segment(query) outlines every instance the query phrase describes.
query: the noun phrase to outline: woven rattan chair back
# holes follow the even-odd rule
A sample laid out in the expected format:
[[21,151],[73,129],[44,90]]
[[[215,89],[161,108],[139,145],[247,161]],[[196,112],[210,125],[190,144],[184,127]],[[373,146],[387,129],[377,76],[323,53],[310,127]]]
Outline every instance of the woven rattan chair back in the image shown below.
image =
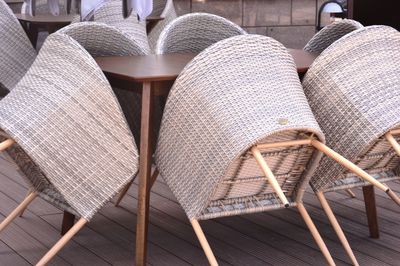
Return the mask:
[[[38,195],[57,207],[79,215],[80,219],[41,260],[37,265],[45,265],[68,241],[106,203],[124,186],[132,180],[138,169],[138,153],[134,140],[112,89],[104,75],[88,52],[77,42],[65,34],[55,33],[48,37],[32,67],[18,84],[0,103],[0,128],[16,143],[7,150],[20,168],[31,188],[31,192],[21,205],[4,220],[0,226],[0,232],[10,222]],[[5,147],[5,141],[0,144],[2,151]]]
[[230,21],[222,17],[216,15],[204,13],[192,13],[180,17],[171,22],[163,31],[158,39],[156,51],[157,54],[176,53],[197,53],[202,51],[211,45],[219,41],[233,36],[247,34],[242,28]]
[[82,22],[80,23],[74,23],[59,30],[58,32],[69,35],[81,44],[93,57],[106,56],[117,56],[140,55],[144,55],[149,53],[149,47],[146,38],[142,38],[142,31],[139,27],[137,38],[132,35],[126,33],[121,29],[117,27],[103,23],[95,22]]
[[363,27],[363,25],[356,21],[349,19],[346,19],[330,24],[314,35],[310,41],[305,45],[304,50],[309,52],[320,53],[323,51],[334,42],[349,33]]
[[[373,26],[364,28],[350,33],[333,44],[318,57],[304,78],[303,85],[313,111],[327,139],[327,145],[334,149],[382,182],[399,177],[399,157],[385,136],[390,130],[394,130],[400,126],[400,76],[400,33],[392,28],[384,26]],[[335,164],[331,160],[324,158],[311,181],[312,187],[317,191],[327,191],[363,185],[367,184]]]
[[[133,177],[137,170],[137,150],[117,100],[107,80],[91,56],[74,40],[67,35],[56,33],[46,42],[41,52],[30,69],[15,89],[0,102],[0,124],[2,129],[17,142],[19,146],[43,172],[46,178],[80,216],[88,219],[126,183]],[[35,175],[29,172],[24,172],[28,179],[35,180]],[[32,185],[40,191],[44,189],[32,181]]]
[[[58,32],[69,35],[81,44],[93,57],[110,56],[125,56],[144,55],[149,53],[149,49],[147,39],[136,39],[116,27],[107,25],[103,23],[93,22],[83,22],[79,23],[75,23],[63,28]],[[113,88],[123,110],[136,141],[140,141],[140,97],[136,94],[130,91],[114,87]],[[140,84],[135,85],[140,87]]]
[[[311,133],[316,134],[320,140],[324,139],[305,98],[293,60],[284,47],[270,38],[254,35],[243,35],[222,41],[205,50],[187,65],[176,81],[169,95],[162,122],[156,155],[157,164],[161,175],[167,182],[190,218],[203,219],[282,207],[281,203],[269,186],[249,150],[254,144],[269,143],[294,140]],[[301,199],[302,192],[312,170],[317,165],[319,154],[300,146],[289,148],[278,148],[261,151],[279,180],[280,184],[292,203]]]
[[11,91],[24,75],[31,65],[36,57],[36,53],[19,22],[7,4],[4,0],[0,0],[0,76],[0,97],[4,96],[10,89]]
[[159,38],[161,33],[168,24],[174,20],[177,16],[174,5],[173,0],[154,0],[153,3],[153,11],[151,15],[154,16],[161,16],[163,19],[156,24],[149,33],[149,43],[152,50],[156,49],[157,42]]

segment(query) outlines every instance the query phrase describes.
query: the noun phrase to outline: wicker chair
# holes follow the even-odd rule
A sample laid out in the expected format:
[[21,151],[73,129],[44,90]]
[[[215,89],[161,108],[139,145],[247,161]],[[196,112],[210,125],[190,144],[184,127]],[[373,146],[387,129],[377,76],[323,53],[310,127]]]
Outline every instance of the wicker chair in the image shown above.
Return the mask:
[[348,19],[345,19],[340,21],[333,23],[325,27],[320,31],[316,34],[313,37],[306,45],[303,49],[309,52],[320,53],[323,51],[334,42],[349,33],[363,27],[363,25],[356,21]]
[[[240,35],[221,41],[203,51],[187,65],[176,81],[169,95],[165,109],[156,151],[156,164],[161,176],[164,178],[189,218],[211,265],[218,265],[199,224],[199,220],[279,209],[286,207],[297,207],[329,264],[335,264],[331,256],[302,203],[305,188],[322,155],[318,149],[325,150],[324,137],[312,113],[302,89],[293,59],[281,44],[270,38],[257,35]],[[328,150],[329,156],[338,157],[333,151]]]
[[0,0],[0,79],[0,97],[4,96],[16,86],[16,85],[25,74],[35,59],[36,57],[36,53],[19,22],[7,4],[4,0]]
[[153,0],[153,11],[151,15],[152,16],[159,16],[163,18],[163,20],[159,21],[152,29],[149,33],[149,37],[148,35],[150,47],[154,50],[156,48],[157,42],[161,33],[168,24],[174,20],[177,16],[174,5],[173,0]]
[[[102,23],[92,22],[84,22],[80,23],[74,23],[58,31],[61,33],[67,34],[76,40],[94,57],[105,56],[118,56],[141,55],[148,54],[150,50],[146,39],[140,38],[142,30],[141,28],[137,28],[139,39],[132,38],[132,35],[128,35],[117,28]],[[140,124],[141,102],[140,97],[131,91],[124,89],[113,87],[115,93],[123,110],[136,141],[138,145],[140,141]],[[115,204],[117,207],[126,193],[133,182],[132,180],[122,191]],[[161,109],[156,109],[155,117],[160,117],[160,119],[155,122],[160,123],[161,117]]]
[[176,19],[167,26],[160,35],[157,43],[156,52],[158,54],[173,53],[196,53],[200,52],[209,46],[221,40],[238,35],[246,34],[246,32],[240,27],[227,19],[214,15],[206,13],[193,13],[184,15]]
[[23,172],[26,181],[31,187],[31,192],[24,200],[0,225],[0,232],[37,196],[41,197],[57,207],[80,216],[79,220],[36,265],[45,265],[97,212],[104,205],[125,185],[134,177],[138,169],[138,153],[135,143],[117,100],[107,80],[93,59],[78,43],[68,36],[60,33],[54,33],[46,41],[33,65],[18,85],[0,103],[0,127],[9,138],[0,144],[0,150],[6,150]]
[[[376,26],[362,28],[347,35],[334,43],[319,56],[308,71],[303,82],[304,89],[316,118],[325,134],[328,145],[363,169],[362,178],[358,177],[337,165],[327,158],[322,159],[319,167],[311,180],[311,184],[329,217],[332,213],[323,193],[356,187],[373,186],[386,192],[396,203],[400,204],[399,198],[383,182],[399,179],[400,161],[400,147],[397,141],[400,139],[400,112],[399,102],[400,98],[400,33],[392,28],[384,26]],[[332,215],[330,219],[338,234],[342,234],[337,229],[338,224]]]

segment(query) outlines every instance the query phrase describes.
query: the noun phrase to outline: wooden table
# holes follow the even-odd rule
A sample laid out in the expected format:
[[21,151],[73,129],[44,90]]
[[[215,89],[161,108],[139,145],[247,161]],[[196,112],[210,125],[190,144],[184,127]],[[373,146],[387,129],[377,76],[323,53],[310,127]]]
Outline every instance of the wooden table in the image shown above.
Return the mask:
[[[136,244],[136,265],[141,266],[146,264],[148,222],[149,212],[149,202],[151,186],[151,174],[152,156],[154,149],[152,132],[154,132],[153,125],[153,103],[156,96],[163,95],[167,95],[170,89],[170,86],[157,86],[161,82],[167,82],[172,83],[177,77],[189,61],[195,57],[195,54],[168,54],[166,55],[128,56],[122,57],[106,57],[96,58],[96,61],[107,77],[112,85],[127,89],[132,88],[132,83],[141,83],[142,87],[137,92],[142,94],[141,127],[139,169],[139,185],[137,215]],[[307,70],[317,56],[302,50],[289,50],[294,58],[299,74],[303,75]]]
[[32,43],[33,46],[36,47],[39,29],[40,28],[45,28],[50,34],[63,27],[69,25],[72,21],[75,15],[64,15],[54,16],[50,14],[40,14],[33,16],[26,14],[15,14],[15,15],[22,25]]
[[146,28],[147,33],[149,33],[159,21],[164,20],[164,18],[159,16],[150,16],[146,18],[146,23],[147,21]]

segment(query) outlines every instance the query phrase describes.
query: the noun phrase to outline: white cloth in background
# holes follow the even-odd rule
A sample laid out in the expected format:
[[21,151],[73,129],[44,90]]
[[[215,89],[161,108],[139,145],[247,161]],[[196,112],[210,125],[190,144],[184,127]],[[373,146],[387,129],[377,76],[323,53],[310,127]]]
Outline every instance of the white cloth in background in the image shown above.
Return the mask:
[[60,13],[59,1],[57,0],[48,0],[48,6],[51,14],[55,16],[58,16]]
[[132,10],[134,10],[138,16],[138,17],[140,21],[144,21],[148,15],[149,16],[152,12],[153,8],[153,0],[122,0],[126,2],[126,6],[128,7],[128,14],[130,14]]
[[81,19],[82,21],[90,19],[94,14],[94,12],[104,4],[108,0],[81,0]]

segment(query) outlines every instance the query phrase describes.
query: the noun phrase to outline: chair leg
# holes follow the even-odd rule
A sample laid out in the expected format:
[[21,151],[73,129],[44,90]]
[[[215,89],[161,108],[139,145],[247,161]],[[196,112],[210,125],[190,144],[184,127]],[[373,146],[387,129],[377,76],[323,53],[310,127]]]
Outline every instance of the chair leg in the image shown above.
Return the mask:
[[133,183],[135,181],[133,180],[131,181],[126,185],[125,186],[121,191],[118,196],[118,198],[115,203],[115,206],[118,207],[123,198],[126,194]]
[[[115,206],[118,207],[123,198],[126,194],[133,183],[135,181],[133,180],[127,184],[121,191],[119,194],[117,201],[115,202]],[[159,174],[159,173],[158,169],[155,169],[151,177],[150,182],[150,187],[152,187],[152,186],[156,180]]]
[[[28,206],[27,204],[20,212],[19,217],[22,217],[24,212]],[[26,196],[26,198],[33,192],[34,192],[33,188],[29,188],[31,189],[28,189]]]
[[331,149],[322,143],[316,140],[312,140],[311,143],[314,147],[322,152],[343,166],[372,185],[386,192],[391,199],[400,206],[400,199],[395,192],[394,192],[388,187],[377,180],[370,175],[359,167],[336,152]]
[[16,142],[12,139],[7,139],[0,143],[0,152],[5,150],[14,144]]
[[347,193],[347,195],[348,193],[351,198],[356,198],[356,196],[352,190],[350,189],[345,189],[345,190]]
[[375,197],[374,188],[373,186],[364,186],[363,189],[363,193],[366,211],[369,229],[370,235],[371,238],[375,238],[375,239],[379,238],[379,230],[377,212]]
[[88,222],[86,219],[82,218],[61,238],[55,245],[54,245],[36,265],[37,266],[43,266],[45,265],[60,251],[76,233]]
[[329,220],[345,250],[351,260],[353,264],[354,265],[358,266],[359,264],[346,238],[344,233],[341,228],[335,216],[326,199],[323,193],[324,192],[317,192],[316,194]]
[[64,211],[63,216],[63,218],[61,230],[61,235],[65,235],[73,226],[75,221],[75,215],[72,214],[66,211]]
[[19,206],[10,213],[0,225],[0,232],[17,217],[21,212],[22,211],[36,198],[37,194],[36,192],[32,192],[18,205]]
[[259,149],[255,146],[251,149],[253,155],[259,166],[261,168],[265,175],[268,179],[268,181],[275,192],[286,208],[290,206],[288,201],[280,186],[271,170],[264,159]]
[[211,266],[218,266],[218,263],[213,253],[205,236],[202,230],[198,221],[199,220],[193,219],[192,218],[191,223],[195,232],[204,251]]
[[323,240],[314,224],[304,206],[302,203],[297,203],[297,207],[300,213],[311,233],[318,246],[323,254],[329,265],[334,266],[332,265],[336,265],[330,253]]

